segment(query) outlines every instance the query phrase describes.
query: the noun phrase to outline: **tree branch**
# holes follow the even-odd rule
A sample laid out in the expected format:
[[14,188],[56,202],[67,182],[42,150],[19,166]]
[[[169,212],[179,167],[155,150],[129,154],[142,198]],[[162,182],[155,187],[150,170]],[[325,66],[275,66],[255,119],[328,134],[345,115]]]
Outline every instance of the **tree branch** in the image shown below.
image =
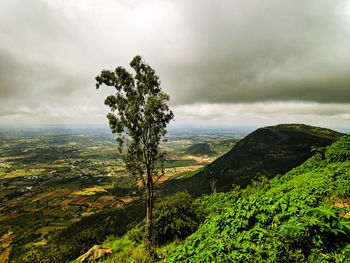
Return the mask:
[[162,173],[161,174],[157,176],[156,181],[155,179],[154,184],[156,184],[159,180],[159,179],[165,175],[165,173],[164,169],[162,169]]
[[146,183],[144,179],[143,174],[144,173],[140,172],[139,177],[140,177],[144,188],[146,188]]

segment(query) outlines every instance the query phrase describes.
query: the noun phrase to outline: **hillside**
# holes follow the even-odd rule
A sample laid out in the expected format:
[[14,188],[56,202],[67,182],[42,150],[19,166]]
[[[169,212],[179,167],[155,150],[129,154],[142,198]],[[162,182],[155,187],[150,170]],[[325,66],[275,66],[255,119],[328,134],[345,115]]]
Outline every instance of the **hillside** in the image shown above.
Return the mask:
[[232,189],[232,184],[239,185],[245,187],[255,178],[260,174],[271,178],[277,174],[282,174],[301,164],[311,156],[311,146],[321,147],[329,145],[341,137],[343,134],[332,130],[300,124],[280,124],[282,125],[272,126],[261,128],[253,132],[240,141],[227,153],[213,162],[191,177],[174,180],[170,180],[164,184],[163,191],[168,194],[185,188],[193,194],[198,195],[212,192],[210,181],[216,181],[216,191],[227,191]]
[[[206,219],[193,234],[181,240],[176,240],[161,246],[156,251],[160,262],[199,262],[279,262],[283,263],[302,262],[349,262],[350,256],[350,135],[346,135],[327,148],[320,148],[315,155],[302,164],[282,176],[275,177],[268,182],[266,178],[259,181],[255,181],[245,189],[236,188],[231,192],[204,195],[193,203],[207,214]],[[141,240],[135,239],[137,231],[137,227],[119,239],[108,239],[104,245],[114,248],[114,254],[106,257],[102,262],[157,262],[147,257]],[[178,195],[174,195],[174,199],[168,203],[170,211],[179,207],[183,207],[184,200],[175,206]],[[179,215],[176,224],[188,222],[185,218],[181,219]],[[170,229],[174,226],[169,223],[163,229]],[[165,216],[171,216],[162,214],[156,221]]]
[[184,154],[192,155],[197,156],[203,156],[205,155],[210,156],[221,155],[225,153],[231,149],[239,140],[240,139],[229,139],[231,140],[215,141],[216,142],[198,143],[194,144],[184,150]]
[[[263,174],[265,169],[270,173],[272,169],[269,169],[269,159],[263,160],[255,166],[251,166],[262,156],[261,152],[273,153],[278,150],[283,153],[273,165],[282,171],[283,155],[290,165],[298,166],[293,156],[309,156],[311,145],[327,145],[341,135],[336,132],[325,129],[301,125],[278,125],[257,130],[238,143],[230,152],[193,176],[193,172],[189,172],[182,175],[182,179],[171,180],[160,186],[164,193],[157,193],[159,200],[163,200],[164,195],[169,195],[177,191],[188,189],[190,193],[198,196],[211,192],[209,181],[213,177],[206,177],[207,170],[217,168],[226,163],[219,163],[231,153],[235,156],[249,159],[245,163],[241,160],[237,167],[241,167],[241,171],[250,174],[252,167]],[[133,225],[137,224],[143,216],[144,210],[141,203],[132,202],[131,204],[121,208],[106,209],[101,213],[89,216],[69,226],[66,230],[60,231],[54,230],[43,239],[43,236],[34,232],[41,226],[37,224],[31,231],[25,231],[25,235],[15,237],[13,249],[11,253],[10,262],[66,262],[75,258],[96,244],[100,243],[109,235],[122,235]],[[28,225],[29,220],[36,222],[42,221],[42,215],[38,212],[29,218],[23,217],[26,221],[14,217],[10,223],[20,227]],[[216,181],[218,191],[232,188],[232,181]],[[257,172],[251,172],[251,178],[255,177]],[[221,182],[226,188],[219,188]],[[34,240],[43,240],[42,243],[32,241]],[[274,139],[270,139],[271,135],[275,135]],[[47,244],[31,246],[31,244],[43,244]],[[249,183],[250,179],[243,186]],[[303,162],[299,158],[297,161]]]
[[[118,152],[114,136],[109,130],[102,130],[93,128],[79,129],[68,129],[50,128],[36,130],[32,129],[17,131],[0,129],[0,262],[9,255],[16,262],[25,262],[17,258],[29,254],[36,254],[36,250],[60,247],[55,256],[56,259],[68,258],[68,254],[73,258],[97,240],[103,240],[107,234],[124,234],[127,224],[143,216],[144,209],[138,212],[134,205],[127,206],[132,200],[138,200],[142,193],[136,184],[136,177],[128,176]],[[190,145],[202,142],[214,143],[218,140],[218,146],[214,149],[224,151],[221,155],[233,148],[224,142],[230,138],[241,137],[234,131],[177,129],[176,133],[170,133],[168,137],[169,141],[162,143],[162,148],[167,152],[169,160],[164,166],[167,178],[195,171],[209,163],[218,155],[209,158],[183,155],[182,151]],[[107,219],[112,216],[120,213],[131,214],[132,219],[115,224],[115,220]],[[101,230],[94,222],[104,226]],[[126,211],[118,211],[124,207]],[[47,262],[55,262],[50,258]],[[44,262],[40,259],[35,262]]]
[[206,155],[210,156],[215,155],[215,152],[212,150],[211,149],[208,143],[197,143],[199,144],[194,144],[186,149],[185,152],[185,154],[193,155],[197,156]]
[[183,245],[178,246],[166,262],[219,262],[349,262],[350,256],[350,136],[346,135],[331,146],[312,157],[303,164],[287,173],[279,178],[275,178],[268,182],[258,182],[244,190],[238,190],[213,196],[205,196],[200,199],[201,205],[210,211],[210,215],[205,223],[201,225],[197,232],[190,236]]

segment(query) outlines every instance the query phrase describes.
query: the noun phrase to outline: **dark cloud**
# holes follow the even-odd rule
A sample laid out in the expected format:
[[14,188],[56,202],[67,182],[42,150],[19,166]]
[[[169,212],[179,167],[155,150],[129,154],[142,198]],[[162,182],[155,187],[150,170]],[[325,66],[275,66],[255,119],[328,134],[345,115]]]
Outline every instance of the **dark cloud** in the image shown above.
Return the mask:
[[25,67],[16,61],[7,54],[0,54],[0,86],[0,97],[2,102],[6,100],[10,97],[17,96],[20,94],[21,89],[20,85],[21,86],[25,80],[27,82],[30,75],[24,73]]
[[176,86],[177,90],[173,97],[180,103],[203,102],[251,102],[265,100],[297,100],[323,102],[350,102],[350,43],[349,24],[345,16],[341,16],[339,2],[327,1],[231,1],[221,5],[212,2],[207,5],[192,6],[182,16],[193,34],[192,39],[189,58],[184,58],[185,63],[181,63],[181,57],[177,62],[177,67],[170,67],[168,74],[170,80],[169,85]]
[[[254,103],[297,102],[318,103],[317,111],[313,108],[304,107],[306,116],[332,115],[333,110],[339,118],[349,109],[340,110],[336,105],[348,106],[350,102],[350,5],[348,1],[290,0],[284,1],[274,0],[166,1],[162,0],[142,1],[85,0],[79,1],[39,0],[3,0],[0,4],[0,106],[0,116],[18,116],[18,120],[27,118],[32,114],[43,119],[47,115],[75,118],[87,122],[96,110],[96,117],[104,114],[103,97],[111,90],[95,91],[93,78],[104,68],[111,69],[119,65],[127,66],[134,55],[140,54],[157,70],[165,89],[171,96],[172,105],[178,107],[199,103],[216,104],[238,104],[256,109],[256,117],[260,114]],[[215,114],[206,112],[217,119],[225,108],[219,107]],[[285,113],[292,117],[292,111]]]

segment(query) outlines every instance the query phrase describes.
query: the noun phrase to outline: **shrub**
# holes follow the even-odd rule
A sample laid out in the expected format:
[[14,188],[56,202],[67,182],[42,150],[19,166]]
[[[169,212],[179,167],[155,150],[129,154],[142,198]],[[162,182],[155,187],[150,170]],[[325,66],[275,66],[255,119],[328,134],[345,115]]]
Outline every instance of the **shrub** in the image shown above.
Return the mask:
[[179,192],[155,204],[154,212],[153,235],[154,240],[160,245],[164,244],[170,241],[178,239],[182,239],[193,233],[197,229],[199,225],[204,219],[204,215],[199,208],[199,206],[193,202],[191,195],[186,192]]

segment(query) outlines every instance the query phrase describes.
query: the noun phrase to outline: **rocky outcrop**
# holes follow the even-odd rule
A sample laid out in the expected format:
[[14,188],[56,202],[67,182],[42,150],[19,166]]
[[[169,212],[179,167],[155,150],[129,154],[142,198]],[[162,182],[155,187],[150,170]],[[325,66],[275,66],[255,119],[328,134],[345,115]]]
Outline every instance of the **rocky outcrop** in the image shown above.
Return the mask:
[[105,255],[113,253],[113,251],[111,248],[105,247],[101,245],[94,245],[89,251],[82,255],[78,258],[76,259],[82,263],[88,263],[93,262]]

